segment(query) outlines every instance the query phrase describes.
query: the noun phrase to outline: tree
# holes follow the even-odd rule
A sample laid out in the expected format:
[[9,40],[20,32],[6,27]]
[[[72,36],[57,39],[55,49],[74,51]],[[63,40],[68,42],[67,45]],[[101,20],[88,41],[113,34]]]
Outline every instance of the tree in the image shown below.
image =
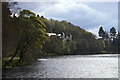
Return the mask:
[[[54,19],[49,20],[45,19],[40,19],[43,20],[47,27],[46,28],[47,32],[57,33],[59,34],[63,32],[66,34],[70,34],[74,37],[72,37],[72,41],[70,41],[67,45],[66,42],[62,42],[66,44],[66,45],[63,46],[65,47],[59,47],[61,46],[60,43],[61,42],[62,44],[61,40],[59,43],[59,37],[58,39],[58,43],[56,38],[53,39],[53,37],[51,38],[49,38],[48,43],[49,44],[44,45],[48,47],[44,47],[48,49],[44,50],[49,53],[53,53],[52,52],[56,54],[58,54],[58,50],[59,52],[59,54],[80,54],[84,53],[85,54],[89,53],[90,54],[94,52],[94,53],[96,52],[100,52],[103,48],[104,43],[95,39],[95,36],[91,33],[86,31],[78,26],[75,26],[69,22],[65,21],[66,20],[61,21],[53,20]],[[61,48],[62,48],[63,51],[60,52]],[[59,46],[56,46],[57,45]]]
[[[110,48],[111,52],[117,53],[118,49],[118,43],[119,37],[116,36],[116,30],[113,26],[110,30],[110,35],[112,40],[111,45],[111,50]],[[119,34],[118,33],[118,35],[119,35]]]
[[28,17],[35,16],[35,13],[34,13],[29,10],[23,9],[25,10],[23,10],[19,13],[19,17]]
[[3,41],[2,47],[3,55],[1,56],[6,57],[10,55],[14,52],[14,48],[16,47],[17,37],[17,32],[16,21],[17,21],[15,17],[14,16],[12,17],[11,18],[12,12],[10,11],[10,7],[14,6],[9,4],[11,3],[6,2],[2,2],[2,43]]
[[[7,45],[7,41],[8,41],[8,34],[10,33],[7,30],[8,30],[10,25],[9,22],[11,21],[11,18],[10,18],[11,13],[10,10],[9,10],[10,8],[9,8],[9,3],[8,2],[2,2],[2,41],[4,44],[2,44],[2,46],[3,48],[2,48],[3,53],[2,56],[5,56],[7,51],[9,51],[7,49],[9,49],[9,48],[6,48],[8,45]],[[7,31],[7,32],[6,31]],[[5,48],[6,48],[6,49]]]
[[99,29],[99,33],[98,31],[100,37],[104,38],[105,34],[105,30],[104,32],[102,25]]
[[38,14],[37,17],[40,17]]
[[34,13],[28,10],[24,10],[20,12],[19,19],[19,24],[20,22],[19,27],[19,31],[20,37],[19,35],[20,39],[19,43],[18,47],[19,45],[20,58],[19,62],[21,63],[21,61],[23,57],[23,56],[27,50],[29,46],[35,45],[35,47],[40,48],[41,48],[43,43],[44,43],[44,41],[46,38],[47,36],[45,28],[44,30],[45,26],[43,22],[42,24],[42,21],[38,19],[40,18],[36,17]]
[[111,36],[115,36],[116,34],[116,30],[113,26],[110,30],[110,34]]
[[40,17],[44,19],[44,16],[43,15]]
[[[2,2],[2,39],[3,45],[2,46],[3,54],[2,52],[3,56],[2,54],[3,58],[6,57],[11,57],[8,55],[12,55],[12,53],[14,53],[16,46],[18,38],[18,31],[16,25],[16,21],[17,21],[15,17],[11,18],[13,17],[11,17],[12,13],[10,10],[10,6],[11,7],[14,5],[10,5],[8,2]],[[9,60],[9,62],[5,64],[5,65],[12,61],[13,57]]]
[[46,27],[44,23],[37,17],[36,17],[34,13],[28,10],[24,10],[20,12],[19,16],[16,21],[17,21],[17,26],[16,26],[18,29],[18,35],[19,33],[18,37],[18,41],[15,53],[14,54],[10,60],[11,63],[12,59],[17,55],[15,54],[19,54],[19,58],[20,58],[18,62],[19,63],[21,64],[23,61],[24,54],[29,50],[30,50],[30,47],[33,46],[36,48],[42,49],[40,48],[42,48],[42,44],[46,43],[45,42],[46,37],[47,39],[47,34],[45,28]]

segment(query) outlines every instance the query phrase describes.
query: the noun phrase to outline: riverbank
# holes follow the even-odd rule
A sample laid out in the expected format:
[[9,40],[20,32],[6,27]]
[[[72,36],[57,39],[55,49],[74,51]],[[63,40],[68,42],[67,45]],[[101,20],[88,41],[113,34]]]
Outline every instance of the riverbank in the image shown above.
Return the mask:
[[[32,65],[21,67],[16,67],[5,69],[7,70],[3,72],[4,76],[4,78],[117,78],[118,76],[118,61],[117,54],[115,58],[115,54],[105,54],[107,55],[100,54],[102,55],[77,55],[61,56],[52,57],[41,59],[36,62]],[[97,56],[99,57],[94,57]]]
[[[111,55],[115,55],[112,57],[117,57],[118,55],[119,54],[115,54],[101,53],[96,53],[92,54],[88,54],[90,55],[86,54],[64,54],[60,55],[62,54],[58,55],[55,55],[51,54],[40,57],[40,59],[47,58],[51,58],[65,56],[78,56],[76,55],[83,57],[87,57],[87,56],[91,57],[89,56],[94,57],[111,57]],[[33,63],[29,64],[26,63],[25,65],[24,62],[22,65],[18,63],[19,59],[19,57],[15,57],[12,62],[7,65],[6,68],[15,67],[20,67],[18,66],[22,67],[21,66],[31,65]],[[2,63],[3,69],[5,64],[5,63],[9,61],[11,58],[12,57],[7,57],[9,58],[4,58],[2,59]],[[102,55],[104,56],[101,56]]]
[[54,57],[65,56],[70,56],[70,55],[74,56],[75,55],[75,56],[79,55],[84,56],[90,56],[88,55],[93,56],[99,55],[97,56],[102,55],[107,55],[105,56],[110,55],[117,55],[118,57],[118,53],[98,53],[86,54],[82,53],[84,54],[81,53],[80,54],[60,54],[56,55],[50,54],[40,58],[44,58]]

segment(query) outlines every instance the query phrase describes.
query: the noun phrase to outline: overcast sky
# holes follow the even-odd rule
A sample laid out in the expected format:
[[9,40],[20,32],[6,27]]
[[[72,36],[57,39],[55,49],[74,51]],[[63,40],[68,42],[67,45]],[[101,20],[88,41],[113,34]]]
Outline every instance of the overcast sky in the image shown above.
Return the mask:
[[118,26],[118,3],[116,2],[81,2],[83,3],[79,2],[76,2],[73,0],[69,1],[65,2],[67,1],[61,2],[21,2],[19,3],[19,7],[23,9],[28,9],[32,11],[41,16],[42,15],[46,18],[52,18],[58,20],[65,20],[72,23],[73,24],[81,27],[82,28],[95,34],[97,34],[100,26],[102,25],[104,29],[104,30],[109,31],[109,30],[111,27],[115,27],[117,30]]

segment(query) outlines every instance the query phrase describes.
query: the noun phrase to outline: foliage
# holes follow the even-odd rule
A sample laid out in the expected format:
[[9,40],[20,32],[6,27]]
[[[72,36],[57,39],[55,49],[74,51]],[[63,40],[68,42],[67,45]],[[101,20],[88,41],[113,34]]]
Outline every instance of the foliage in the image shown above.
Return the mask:
[[86,31],[78,26],[76,26],[70,23],[71,22],[64,21],[60,21],[54,20],[52,19],[48,20],[44,18],[45,19],[40,19],[45,23],[46,27],[46,31],[50,33],[53,33],[62,34],[63,31],[66,34],[70,34],[74,37],[72,37],[72,41],[68,42],[67,41],[63,41],[59,38],[54,36],[54,39],[52,35],[52,37],[49,37],[49,41],[48,39],[45,46],[44,44],[46,55],[47,53],[58,54],[89,54],[100,53],[102,50],[104,46],[104,43],[100,41],[95,39],[95,36],[91,33]]
[[[25,10],[20,11],[18,16],[13,15],[13,17],[10,17],[11,13],[10,10],[10,6],[8,6],[8,3],[2,3],[2,8],[3,12],[2,17],[3,15],[2,21],[3,19],[3,34],[2,32],[3,39],[3,57],[10,57],[12,58],[8,61],[4,61],[5,63],[5,65],[12,65],[14,66],[24,64],[29,64],[44,56],[53,55],[62,55],[81,54],[85,54],[83,55],[90,54],[95,54],[103,52],[103,53],[110,52],[115,52],[119,49],[118,45],[117,45],[120,39],[118,34],[118,38],[115,38],[116,34],[116,30],[113,26],[110,30],[111,36],[112,34],[113,41],[108,42],[107,40],[109,40],[109,34],[105,31],[104,31],[102,26],[100,27],[99,32],[98,31],[100,37],[102,37],[102,39],[98,39],[94,38],[97,37],[91,33],[87,31],[86,31],[78,26],[74,25],[71,23],[64,20],[60,21],[52,19],[47,19],[43,16],[39,17],[41,16],[37,15],[29,10],[23,9]],[[63,33],[64,32],[65,34],[65,38],[69,36],[67,35],[72,35],[72,40],[65,40],[61,37],[63,36],[56,36],[59,34],[59,35]],[[57,35],[55,36],[48,36],[47,33],[56,33]],[[14,59],[16,56],[20,58],[16,60],[14,60]]]
[[24,10],[20,12],[19,17],[28,17],[35,16],[35,13],[31,12],[31,11],[24,9]]
[[105,35],[105,30],[104,32],[102,25],[99,29],[99,33],[98,31],[100,37],[102,37],[102,39]]
[[44,23],[42,23],[41,19],[40,21],[38,17],[36,17],[34,13],[28,10],[24,10],[22,11],[21,11],[19,16],[18,18],[18,22],[19,36],[19,40],[18,45],[19,49],[20,59],[22,60],[23,55],[27,52],[30,47],[33,46],[33,48],[40,48],[38,49],[42,48],[42,44],[46,43],[44,41],[47,37],[46,30],[44,29],[45,27]]
[[14,48],[16,47],[17,37],[18,39],[17,34],[18,34],[17,31],[16,24],[16,20],[15,19],[11,19],[13,18],[9,16],[12,14],[9,9],[11,9],[9,7],[9,3],[7,2],[2,2],[2,41],[3,43],[2,48],[3,46],[2,50],[3,54],[2,55],[3,57],[7,57],[9,52],[11,55],[13,51],[14,52],[15,49]]
[[[14,58],[15,56],[19,54],[19,58],[20,58],[18,61],[18,63],[23,64],[25,60],[24,61],[25,57],[24,59],[26,52],[28,55],[27,51],[29,51],[29,55],[31,55],[32,50],[36,50],[34,53],[34,55],[36,55],[33,59],[34,62],[38,57],[38,54],[40,54],[40,51],[37,51],[38,50],[40,50],[41,49],[43,44],[45,43],[45,39],[47,38],[47,34],[45,28],[46,27],[44,23],[37,17],[36,17],[34,13],[28,10],[25,10],[21,11],[18,17],[9,18],[11,19],[9,27],[11,28],[9,30],[11,31],[14,31],[18,34],[13,34],[13,32],[11,32],[11,35],[15,35],[17,37],[13,38],[15,37],[12,37],[13,42],[14,40],[16,45],[11,49],[12,51],[13,56],[11,58],[8,63],[4,64],[6,65],[4,66],[9,65]],[[5,31],[3,32],[7,35],[3,35],[3,39],[7,37],[8,40],[9,38],[8,39],[9,34],[7,34],[5,32],[9,31],[7,30],[9,29],[5,29],[3,30]],[[6,47],[3,46],[4,50]],[[13,25],[15,29],[12,28]],[[8,26],[4,26],[4,27],[5,28]],[[31,59],[30,63],[32,61]],[[6,45],[8,45],[7,43]],[[31,57],[33,57],[32,55]]]
[[[109,33],[105,31],[104,31],[102,27],[100,27],[99,32],[98,32],[100,37],[102,37],[102,42],[103,40],[105,44],[104,49],[106,51],[109,53],[118,53],[118,46],[119,34],[116,34],[116,29],[113,27],[111,28]],[[104,35],[103,36],[103,34],[104,34]]]
[[111,36],[115,36],[116,32],[116,30],[113,26],[110,30],[110,32]]

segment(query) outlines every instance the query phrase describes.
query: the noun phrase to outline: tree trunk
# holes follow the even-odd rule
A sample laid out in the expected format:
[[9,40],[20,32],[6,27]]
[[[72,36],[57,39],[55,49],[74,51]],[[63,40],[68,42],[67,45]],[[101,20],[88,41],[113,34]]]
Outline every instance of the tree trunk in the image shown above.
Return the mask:
[[19,58],[20,58],[18,62],[19,64],[20,62],[20,66],[21,66],[23,55],[24,54],[20,52],[20,54]]
[[6,63],[3,68],[5,68],[10,62],[11,64],[11,62],[14,58],[18,52],[19,48],[19,46],[18,46],[14,54],[11,59],[7,62]]
[[27,49],[23,50],[25,51],[20,51],[20,55],[19,58],[20,58],[18,62],[19,64],[20,62],[20,66],[21,65],[23,57],[23,56],[27,51]]

